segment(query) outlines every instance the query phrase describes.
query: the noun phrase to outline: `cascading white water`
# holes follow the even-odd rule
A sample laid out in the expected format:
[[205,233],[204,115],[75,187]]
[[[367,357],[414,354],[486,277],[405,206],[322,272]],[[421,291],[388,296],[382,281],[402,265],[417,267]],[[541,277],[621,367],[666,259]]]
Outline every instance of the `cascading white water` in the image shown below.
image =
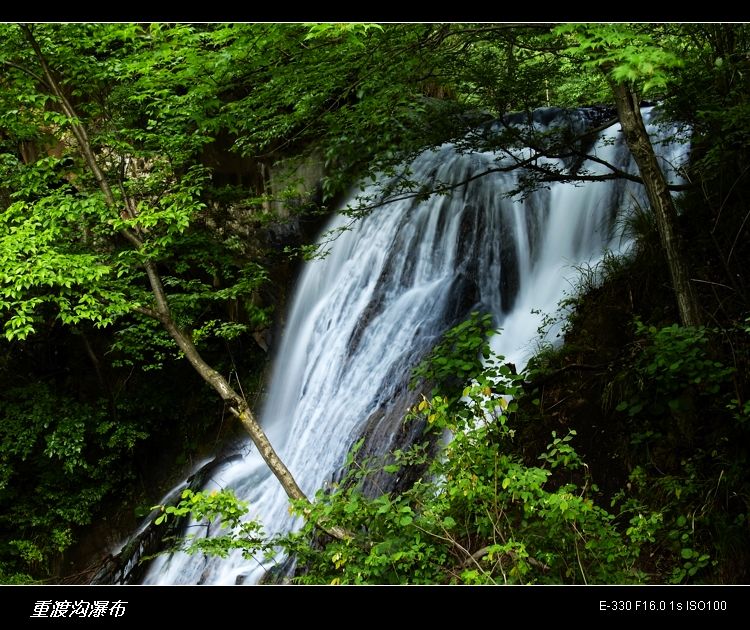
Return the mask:
[[[307,263],[298,284],[271,379],[269,394],[261,414],[264,430],[306,494],[311,496],[335,474],[368,418],[395,398],[406,382],[411,368],[446,329],[477,309],[493,313],[503,333],[492,340],[493,349],[521,369],[531,355],[543,314],[555,312],[575,273],[574,265],[598,260],[606,249],[622,251],[625,244],[615,228],[617,216],[643,194],[640,185],[626,180],[580,184],[554,183],[519,201],[505,195],[517,186],[519,172],[493,173],[455,188],[451,194],[417,202],[411,199],[386,204],[355,223],[334,241],[327,258]],[[231,488],[251,505],[251,516],[260,518],[268,534],[296,526],[288,511],[288,498],[249,442],[244,457],[214,472],[210,488]],[[179,554],[161,556],[153,562],[143,583],[178,584],[234,584],[240,575],[245,584],[259,581],[267,568],[236,553],[225,559]],[[412,178],[427,183],[458,183],[497,164],[495,153],[459,154],[451,144],[418,156],[411,166]],[[597,156],[623,170],[633,170],[617,125],[603,131],[592,149]],[[686,146],[674,143],[659,150],[670,169],[685,158]],[[347,225],[348,217],[334,216],[326,231]],[[591,173],[607,173],[605,166],[589,161],[583,166]]]

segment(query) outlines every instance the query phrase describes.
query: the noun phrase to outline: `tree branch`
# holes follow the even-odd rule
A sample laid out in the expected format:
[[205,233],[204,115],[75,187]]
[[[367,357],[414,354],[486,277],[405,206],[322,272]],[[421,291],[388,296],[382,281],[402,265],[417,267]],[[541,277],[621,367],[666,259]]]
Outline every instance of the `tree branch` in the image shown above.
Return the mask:
[[[522,168],[526,168],[542,176],[536,181],[540,183],[563,182],[597,182],[624,179],[644,186],[642,177],[627,172],[599,157],[575,148],[576,144],[610,127],[619,121],[616,117],[567,141],[564,149],[553,151],[537,146],[532,148],[534,154],[524,159],[520,159],[505,148],[501,150],[515,162],[511,165],[493,167],[468,177],[454,184],[441,184],[430,190],[422,188],[418,191],[405,193],[353,209],[359,212],[366,212],[388,204],[415,198],[420,198],[435,194],[443,194],[464,186],[473,181],[492,174],[509,172]],[[599,164],[609,169],[610,173],[596,175],[565,173],[538,164],[539,158],[565,159],[576,157]],[[688,190],[694,188],[694,184],[672,184],[666,183],[666,187],[669,191],[676,192]],[[528,145],[534,144],[532,139],[524,136],[506,125],[506,129],[514,132],[514,139]]]
[[[220,396],[229,407],[231,413],[241,421],[260,454],[291,499],[310,502],[286,466],[278,456],[263,430],[243,397],[236,393],[224,377],[204,361],[194,344],[191,335],[178,327],[172,316],[165,290],[154,261],[147,259],[143,264],[147,275],[156,306],[156,310],[139,306],[134,307],[135,311],[160,321],[195,370]],[[78,117],[74,108],[65,95],[47,62],[42,50],[28,25],[19,25],[33,49],[43,71],[48,86],[56,97],[69,121],[81,153],[94,176],[110,210],[119,215],[116,201],[106,177],[98,165],[86,129]],[[119,232],[141,252],[144,244],[139,237],[125,227]],[[342,540],[348,538],[347,532],[337,527],[328,527],[323,523],[322,528],[334,537]]]
[[[562,153],[558,154],[539,152],[528,158],[521,160],[517,160],[511,165],[503,167],[494,167],[468,177],[457,183],[439,185],[432,189],[422,189],[383,199],[371,204],[352,208],[357,212],[366,212],[393,203],[410,199],[428,197],[435,194],[443,194],[467,185],[471,182],[494,173],[506,173],[522,168],[527,168],[543,176],[537,181],[541,183],[562,182],[599,182],[625,179],[643,185],[643,178],[628,173],[595,156],[580,152]],[[601,164],[611,169],[612,173],[597,175],[565,174],[534,163],[542,157],[562,159],[575,155]],[[668,184],[667,189],[675,192],[687,190],[693,188],[693,184]]]
[[17,69],[31,77],[42,84],[46,87],[51,91],[51,87],[47,81],[41,76],[37,74],[31,70],[19,64],[6,60],[2,60],[0,63],[7,66]]
[[[512,560],[517,562],[521,560],[525,560],[533,567],[543,572],[550,571],[550,567],[544,563],[532,557],[521,558],[516,552],[509,550],[501,554],[508,557]],[[490,552],[492,546],[486,546],[473,553],[462,563],[461,568],[466,568],[471,565],[472,562],[477,563]]]
[[116,209],[116,202],[110,187],[94,156],[86,129],[81,123],[75,110],[55,78],[37,41],[28,25],[21,23],[20,27],[33,49],[43,71],[48,86],[59,101],[64,113],[69,119],[73,133],[77,140],[82,154],[88,166],[94,175],[100,188],[103,193],[108,204],[112,209]]
[[150,308],[138,306],[134,306],[133,309],[137,312],[148,317],[161,321],[158,313]]

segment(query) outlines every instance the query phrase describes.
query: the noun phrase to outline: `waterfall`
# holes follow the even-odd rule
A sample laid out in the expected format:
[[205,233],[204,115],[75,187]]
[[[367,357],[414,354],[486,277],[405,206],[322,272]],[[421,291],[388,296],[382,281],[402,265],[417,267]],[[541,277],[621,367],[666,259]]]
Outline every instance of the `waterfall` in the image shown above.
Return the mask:
[[[598,261],[606,249],[621,253],[628,246],[618,228],[618,217],[644,195],[639,184],[624,180],[580,184],[552,183],[520,199],[507,196],[518,186],[521,171],[492,173],[420,202],[410,197],[381,206],[355,222],[340,214],[331,219],[325,233],[348,226],[332,243],[328,257],[307,263],[298,282],[271,378],[267,399],[260,415],[264,430],[306,494],[312,496],[339,470],[351,445],[358,439],[369,419],[389,416],[386,411],[402,401],[411,369],[449,327],[459,322],[474,309],[492,313],[503,332],[492,340],[493,349],[521,369],[534,351],[538,329],[545,314],[554,313],[576,275],[575,266]],[[208,488],[231,488],[251,506],[251,516],[261,519],[267,534],[294,528],[285,494],[249,441],[242,458],[214,471]],[[150,567],[144,583],[179,584],[226,584],[258,582],[267,568],[236,553],[224,559],[178,554],[159,556]],[[512,158],[491,152],[463,152],[449,143],[419,155],[410,166],[411,177],[427,184],[456,184]],[[617,124],[601,132],[589,151],[625,172],[634,170]],[[674,142],[658,148],[669,168],[685,159],[686,145]],[[588,160],[583,166],[592,174],[608,172],[604,165]],[[557,117],[536,116],[538,129],[556,124]],[[676,129],[658,129],[650,124],[650,133],[664,137]],[[380,430],[385,451],[393,428]],[[568,165],[549,160],[549,165],[563,169]],[[646,108],[643,115],[648,123],[653,112]]]

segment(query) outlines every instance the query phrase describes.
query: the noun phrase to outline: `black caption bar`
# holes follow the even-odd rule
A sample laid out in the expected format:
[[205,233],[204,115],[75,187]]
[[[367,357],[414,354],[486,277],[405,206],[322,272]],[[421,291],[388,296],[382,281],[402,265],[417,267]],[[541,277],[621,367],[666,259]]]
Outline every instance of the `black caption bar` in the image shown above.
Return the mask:
[[745,609],[750,590],[749,586],[547,586],[440,587],[402,586],[329,587],[259,586],[215,587],[205,586],[2,586],[0,590],[4,627],[26,627],[49,628],[64,625],[105,625],[111,628],[131,628],[135,624],[157,621],[190,626],[198,619],[241,619],[248,623],[259,622],[270,613],[286,626],[292,623],[318,621],[340,622],[352,615],[384,621],[390,618],[401,625],[405,622],[465,620],[488,615],[522,615],[534,621],[560,621],[566,619],[605,621],[624,618],[657,619],[674,616],[708,619],[740,614]]

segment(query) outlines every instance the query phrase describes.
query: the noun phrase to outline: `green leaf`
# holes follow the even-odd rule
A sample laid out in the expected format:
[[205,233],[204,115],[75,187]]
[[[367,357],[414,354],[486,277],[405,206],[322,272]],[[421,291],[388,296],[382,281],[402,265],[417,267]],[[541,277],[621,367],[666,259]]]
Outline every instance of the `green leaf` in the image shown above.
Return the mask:
[[447,516],[443,518],[442,522],[443,526],[447,529],[451,529],[455,527],[456,526],[456,522],[451,516]]

